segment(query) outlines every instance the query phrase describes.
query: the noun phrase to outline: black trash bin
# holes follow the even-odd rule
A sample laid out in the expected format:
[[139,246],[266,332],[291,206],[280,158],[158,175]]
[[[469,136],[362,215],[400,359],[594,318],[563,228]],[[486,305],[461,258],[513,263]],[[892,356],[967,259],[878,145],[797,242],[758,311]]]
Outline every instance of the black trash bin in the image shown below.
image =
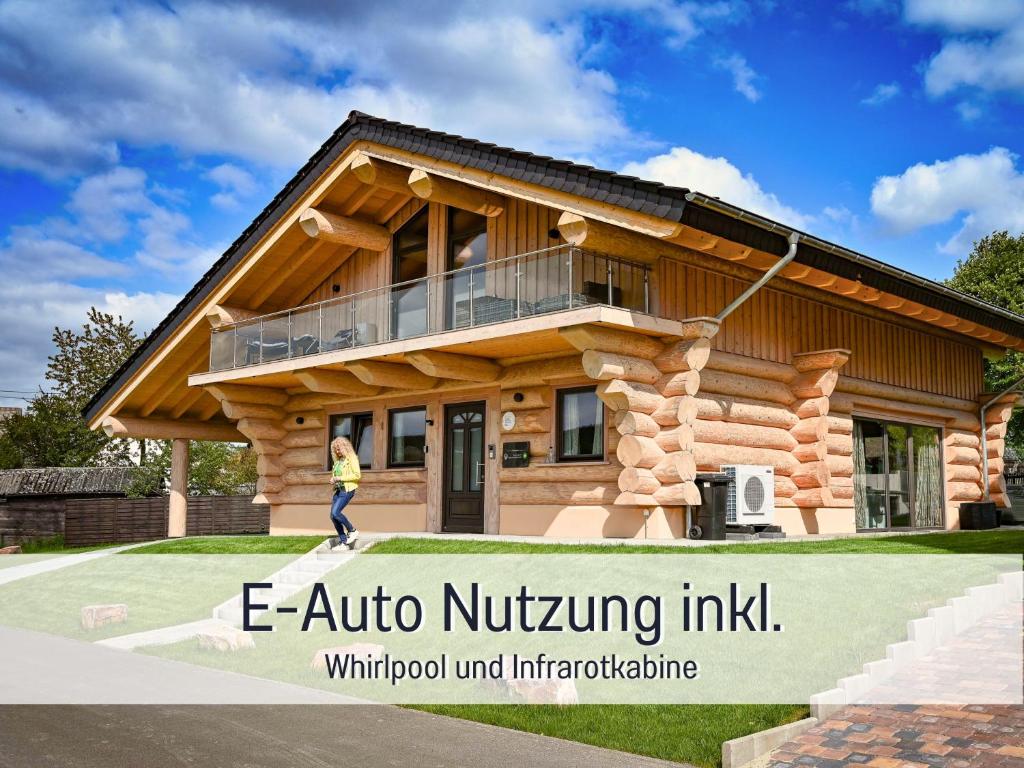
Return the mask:
[[695,518],[689,531],[689,537],[693,539],[712,540],[726,540],[726,512],[729,487],[732,478],[723,473],[698,473],[695,479],[701,496],[701,504],[695,511]]
[[1000,515],[995,502],[989,501],[987,502],[977,502],[961,503],[959,510],[959,522],[961,530],[985,530],[1000,527]]

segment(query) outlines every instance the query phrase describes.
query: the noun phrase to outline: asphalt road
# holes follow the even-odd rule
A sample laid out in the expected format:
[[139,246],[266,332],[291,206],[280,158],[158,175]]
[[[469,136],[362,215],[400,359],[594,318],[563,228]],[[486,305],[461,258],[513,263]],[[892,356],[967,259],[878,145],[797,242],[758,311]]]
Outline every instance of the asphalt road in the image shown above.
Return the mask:
[[387,706],[357,705],[211,706],[35,706],[0,706],[0,766],[18,768],[179,768],[183,766],[209,766],[219,768],[376,768],[385,766],[510,768],[521,765],[542,768],[649,768],[680,765],[526,733]]

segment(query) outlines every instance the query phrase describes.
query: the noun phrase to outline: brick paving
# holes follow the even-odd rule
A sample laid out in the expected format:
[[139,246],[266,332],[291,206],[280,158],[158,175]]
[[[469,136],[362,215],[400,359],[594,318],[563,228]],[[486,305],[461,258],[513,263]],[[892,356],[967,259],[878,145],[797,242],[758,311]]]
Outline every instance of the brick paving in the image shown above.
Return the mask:
[[846,766],[868,766],[878,768],[1024,768],[1024,707],[984,705],[956,706],[922,706],[906,705],[884,706],[854,705],[843,709],[833,717],[784,745],[771,756],[770,768],[842,768]]
[[[1008,684],[1020,690],[1020,677],[1005,678],[1006,665],[997,663],[997,657],[1011,653],[1019,665],[1020,649],[1012,645],[1014,638],[1004,639],[996,646],[982,642],[999,639],[994,629],[1021,608],[1003,610],[929,655],[918,665],[893,677],[873,692],[874,697],[886,696],[901,689],[940,703],[914,705],[896,704],[859,704],[847,706],[828,719],[777,749],[767,761],[768,768],[842,768],[849,766],[885,768],[1024,768],[1024,705],[964,705],[949,702],[966,700],[962,694],[974,685],[994,696],[1006,694]],[[997,685],[985,677],[984,668],[1003,670]],[[973,664],[978,671],[975,675],[962,675],[965,663]],[[1015,636],[1019,643],[1020,623],[1015,626]],[[941,670],[939,676],[931,676],[935,669]],[[975,687],[973,701],[980,693]]]

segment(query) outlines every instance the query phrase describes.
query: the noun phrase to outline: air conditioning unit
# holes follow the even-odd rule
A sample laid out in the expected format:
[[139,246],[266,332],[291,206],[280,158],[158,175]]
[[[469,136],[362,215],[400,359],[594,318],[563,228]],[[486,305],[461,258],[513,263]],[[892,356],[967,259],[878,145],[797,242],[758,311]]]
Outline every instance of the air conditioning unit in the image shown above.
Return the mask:
[[774,512],[774,468],[769,466],[737,465],[725,465],[721,469],[731,480],[727,494],[726,521],[728,525],[745,525],[756,526],[773,524]]

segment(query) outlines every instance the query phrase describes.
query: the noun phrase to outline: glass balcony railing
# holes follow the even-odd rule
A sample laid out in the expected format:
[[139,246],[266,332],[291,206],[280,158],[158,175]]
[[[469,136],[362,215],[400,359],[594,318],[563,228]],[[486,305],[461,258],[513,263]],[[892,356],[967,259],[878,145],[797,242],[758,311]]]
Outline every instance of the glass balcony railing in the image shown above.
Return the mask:
[[211,335],[210,371],[218,371],[492,324],[593,305],[606,305],[649,314],[649,267],[569,246],[558,246],[311,304],[215,329]]

